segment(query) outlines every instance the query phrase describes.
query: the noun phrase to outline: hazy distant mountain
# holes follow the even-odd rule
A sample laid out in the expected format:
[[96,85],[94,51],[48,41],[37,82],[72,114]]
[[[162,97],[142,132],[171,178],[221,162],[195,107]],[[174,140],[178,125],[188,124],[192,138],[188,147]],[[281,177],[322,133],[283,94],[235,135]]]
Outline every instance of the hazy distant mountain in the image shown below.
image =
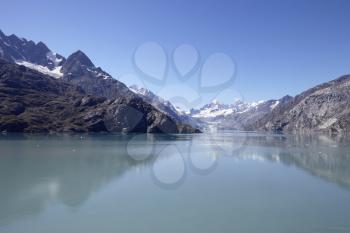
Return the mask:
[[253,128],[252,126],[254,126],[259,120],[263,118],[267,115],[271,113],[274,109],[281,105],[283,105],[292,99],[292,97],[287,95],[278,100],[270,100],[261,102],[253,108],[252,108],[248,111],[239,114],[231,115],[230,120],[228,121],[234,122],[238,129],[247,130],[257,130],[257,128]]
[[175,118],[179,118],[179,120],[182,116],[186,116],[184,112],[179,109],[178,109],[169,101],[165,100],[162,98],[158,96],[149,90],[145,88],[139,87],[137,85],[133,85],[129,87],[131,91],[143,98],[146,101],[156,107],[162,111],[167,113],[171,116]]
[[259,104],[263,102],[264,101],[248,103],[250,102],[244,102],[240,100],[235,101],[233,104],[221,104],[218,100],[214,100],[210,103],[205,105],[199,109],[198,110],[194,109],[192,109],[190,113],[192,117],[198,118],[209,119],[213,119],[222,117],[226,117],[232,114],[236,114],[243,113],[252,109],[259,105]]
[[271,111],[279,102],[275,100],[254,102],[245,102],[241,100],[237,100],[232,104],[221,104],[219,101],[215,100],[210,103],[205,105],[199,109],[192,109],[190,112],[190,116],[196,119],[201,120],[201,122],[205,122],[211,126],[218,128],[227,129],[237,129],[241,130],[245,129],[244,126],[248,122],[254,121],[261,118],[265,114]]
[[131,90],[142,98],[147,102],[151,104],[158,109],[163,112],[177,120],[194,126],[199,127],[200,123],[198,120],[192,117],[183,110],[173,105],[170,101],[166,100],[165,100],[161,97],[155,94],[151,91],[147,89],[142,87],[138,87],[137,85],[133,85],[129,87],[130,89]]

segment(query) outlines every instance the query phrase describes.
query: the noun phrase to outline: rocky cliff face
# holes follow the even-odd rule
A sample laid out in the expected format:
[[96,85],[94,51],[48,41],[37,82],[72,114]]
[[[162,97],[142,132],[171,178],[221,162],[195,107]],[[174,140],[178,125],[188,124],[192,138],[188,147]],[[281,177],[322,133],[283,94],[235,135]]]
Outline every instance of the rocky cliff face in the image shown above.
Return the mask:
[[188,125],[175,121],[138,97],[133,95],[123,97],[115,99],[107,99],[106,97],[87,95],[80,86],[73,85],[62,80],[51,77],[22,66],[0,60],[0,130],[10,132],[99,132],[103,131],[112,132],[131,132],[170,133],[199,132]]
[[322,84],[310,89],[279,105],[272,111],[264,116],[249,127],[253,129],[273,131],[301,131],[308,132],[313,131],[336,132],[350,132],[350,76],[348,75],[335,80]]

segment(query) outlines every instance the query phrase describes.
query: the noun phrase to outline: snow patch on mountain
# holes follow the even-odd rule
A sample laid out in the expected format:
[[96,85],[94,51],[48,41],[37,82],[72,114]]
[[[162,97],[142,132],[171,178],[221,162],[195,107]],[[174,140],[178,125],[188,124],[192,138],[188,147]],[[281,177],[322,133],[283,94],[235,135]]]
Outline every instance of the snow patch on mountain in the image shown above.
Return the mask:
[[338,119],[336,118],[331,118],[329,119],[324,122],[318,127],[321,129],[325,129],[329,127],[338,121]]
[[35,64],[25,61],[17,61],[15,62],[19,65],[22,65],[28,68],[35,70],[39,72],[50,76],[56,78],[60,78],[64,75],[63,74],[61,71],[62,66],[58,66],[51,70],[47,67],[40,65]]
[[[12,46],[5,41],[2,41],[5,46],[9,47]],[[17,48],[16,45],[15,47]]]
[[272,110],[278,106],[280,102],[281,101],[277,101],[272,105],[271,105],[270,109],[271,107],[271,111]]
[[57,67],[63,60],[63,58],[58,58],[57,54],[50,51],[51,52],[48,52],[46,56],[47,58],[48,59],[53,62],[53,64]]
[[137,94],[141,95],[146,96],[150,95],[150,91],[148,89],[141,87],[140,87],[136,85],[133,85],[129,86],[129,89],[135,93],[136,94]]
[[105,79],[105,80],[108,79],[113,78],[105,72],[104,72],[100,69],[99,68],[95,68],[91,69],[92,68],[87,68],[88,71],[93,73],[98,77]]

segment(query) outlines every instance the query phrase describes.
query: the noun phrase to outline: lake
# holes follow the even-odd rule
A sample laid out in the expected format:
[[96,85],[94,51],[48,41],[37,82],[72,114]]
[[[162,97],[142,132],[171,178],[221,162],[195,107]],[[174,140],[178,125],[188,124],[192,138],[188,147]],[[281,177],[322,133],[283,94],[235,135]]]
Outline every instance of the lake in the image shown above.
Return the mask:
[[268,134],[226,131],[191,135],[113,134],[54,135],[6,134],[0,136],[0,233],[36,232],[52,233],[141,232],[166,232],[211,233],[215,232],[262,233],[297,233],[350,232],[350,141],[347,137],[319,135],[294,135]]

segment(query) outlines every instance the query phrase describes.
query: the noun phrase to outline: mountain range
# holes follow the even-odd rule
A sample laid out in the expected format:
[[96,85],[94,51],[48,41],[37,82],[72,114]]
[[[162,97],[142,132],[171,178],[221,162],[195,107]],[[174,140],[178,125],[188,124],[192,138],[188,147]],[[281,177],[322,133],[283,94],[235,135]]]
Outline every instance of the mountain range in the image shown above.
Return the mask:
[[166,113],[171,111],[184,119],[186,115],[186,121],[196,126],[204,128],[229,129],[249,131],[298,132],[308,133],[313,132],[345,133],[350,131],[350,75],[346,75],[337,79],[321,84],[302,93],[294,97],[287,95],[279,99],[255,102],[245,102],[241,100],[237,100],[231,104],[221,104],[219,101],[215,100],[198,109],[192,109],[188,112],[180,111],[168,101],[164,104],[164,100],[144,88],[136,92],[152,103],[157,103],[156,106],[169,106],[163,109]]
[[145,101],[126,86],[98,67],[81,51],[77,51],[67,58],[53,52],[42,42],[36,43],[13,35],[7,36],[0,31],[0,131],[39,132],[52,132],[56,131],[65,132],[98,132],[102,131],[115,132],[184,133],[200,132],[199,130],[168,115]]
[[282,132],[308,132],[317,131],[337,133],[350,131],[350,76],[344,76],[332,81],[314,87],[294,97],[288,95],[278,99],[250,103],[238,100],[230,104],[221,104],[215,100],[198,109],[192,109],[188,112],[183,111],[149,90],[134,85],[130,87],[115,79],[101,68],[95,66],[88,56],[83,52],[78,50],[66,58],[59,54],[53,52],[42,42],[37,43],[14,35],[7,36],[0,30],[0,131],[36,132],[69,131],[87,132],[92,131],[125,132],[177,133],[189,133],[198,132],[202,129],[212,127],[223,129],[275,131]]

